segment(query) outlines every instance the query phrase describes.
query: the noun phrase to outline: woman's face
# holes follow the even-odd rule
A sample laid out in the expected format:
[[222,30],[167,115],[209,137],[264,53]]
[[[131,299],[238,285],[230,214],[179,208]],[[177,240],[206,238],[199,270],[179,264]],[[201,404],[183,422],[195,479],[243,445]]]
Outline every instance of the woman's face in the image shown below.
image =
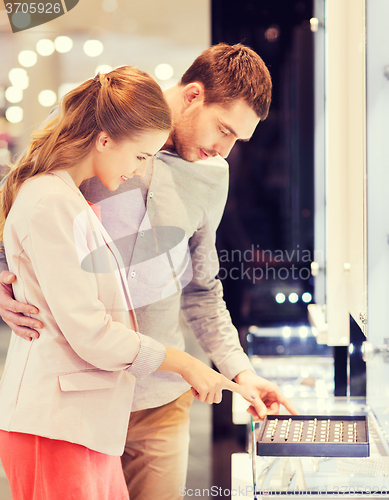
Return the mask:
[[114,191],[124,182],[135,175],[142,177],[145,173],[149,159],[157,153],[165,143],[169,135],[169,131],[161,131],[152,130],[144,132],[138,139],[126,140],[118,142],[113,141],[105,132],[101,132],[97,138],[93,166],[94,174],[107,189]]

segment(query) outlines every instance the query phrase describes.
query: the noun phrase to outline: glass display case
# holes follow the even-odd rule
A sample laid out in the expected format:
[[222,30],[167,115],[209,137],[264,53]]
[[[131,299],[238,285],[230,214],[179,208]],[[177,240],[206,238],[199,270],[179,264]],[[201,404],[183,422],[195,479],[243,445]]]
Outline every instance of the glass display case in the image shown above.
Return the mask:
[[[350,316],[366,338],[362,348],[367,374],[366,398],[336,397],[332,395],[328,376],[333,368],[326,357],[296,357],[293,351],[287,359],[278,351],[275,356],[254,357],[253,361],[257,370],[280,385],[302,415],[329,415],[363,415],[367,417],[369,433],[369,457],[258,456],[254,453],[232,455],[232,498],[268,499],[293,495],[303,495],[309,498],[389,498],[389,335],[387,331],[389,320],[389,198],[387,194],[389,186],[389,139],[389,31],[386,26],[389,16],[389,0],[315,0],[318,19],[312,20],[317,36],[317,47],[325,51],[325,64],[316,63],[317,71],[324,79],[316,90],[325,94],[325,101],[316,103],[316,243],[325,247],[325,264],[317,268],[316,297],[318,304],[312,308],[312,321],[320,325],[318,335],[319,341],[332,346],[344,346],[348,351],[348,363],[355,347],[350,341]],[[301,389],[302,371],[307,375],[303,359],[314,362],[315,383],[310,390]],[[244,405],[236,399],[234,407],[237,420],[243,421]],[[261,424],[251,426],[251,450],[255,450],[256,437]]]
[[389,31],[387,25],[389,17],[389,2],[385,0],[367,0],[367,48],[366,52],[367,86],[367,216],[367,287],[368,297],[367,320],[367,341],[364,345],[367,374],[367,396],[369,405],[373,410],[385,434],[389,436],[389,334],[388,330],[389,318],[389,254],[388,250],[389,238],[389,200],[387,191],[389,187],[389,171],[388,167],[389,149],[388,131],[389,127]]
[[[296,398],[291,401],[303,415],[326,415],[330,418],[339,415],[357,416],[366,415],[368,420],[370,457],[323,457],[301,456],[255,456],[254,462],[251,452],[246,454],[236,454],[232,456],[232,476],[231,497],[263,500],[267,499],[301,495],[314,499],[331,497],[360,499],[389,497],[389,452],[387,440],[372,408],[361,398]],[[254,426],[254,436],[258,435],[261,423]],[[254,484],[256,493],[254,496]]]

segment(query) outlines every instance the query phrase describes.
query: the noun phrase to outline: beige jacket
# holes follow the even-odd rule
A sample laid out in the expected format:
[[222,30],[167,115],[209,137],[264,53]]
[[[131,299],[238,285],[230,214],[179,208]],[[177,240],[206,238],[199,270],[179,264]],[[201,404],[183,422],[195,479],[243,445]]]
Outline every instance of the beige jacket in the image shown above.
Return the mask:
[[97,451],[112,455],[121,455],[123,451],[131,406],[135,377],[141,378],[156,370],[164,358],[165,348],[158,342],[137,332],[136,318],[133,312],[120,257],[112,241],[67,172],[57,171],[31,179],[23,184],[7,219],[4,232],[5,251],[10,271],[17,275],[17,279],[13,287],[15,298],[19,301],[36,305],[40,309],[39,317],[44,325],[39,339],[29,342],[12,333],[4,374],[0,383],[0,429],[33,434],[80,444]]

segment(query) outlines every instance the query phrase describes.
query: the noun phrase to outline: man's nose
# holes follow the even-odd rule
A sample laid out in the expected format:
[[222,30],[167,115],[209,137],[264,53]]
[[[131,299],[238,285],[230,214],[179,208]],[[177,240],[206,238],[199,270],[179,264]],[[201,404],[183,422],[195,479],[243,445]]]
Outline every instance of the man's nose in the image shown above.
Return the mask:
[[236,141],[236,137],[230,136],[232,137],[227,137],[223,139],[220,143],[214,146],[215,151],[221,156],[225,158],[228,156]]

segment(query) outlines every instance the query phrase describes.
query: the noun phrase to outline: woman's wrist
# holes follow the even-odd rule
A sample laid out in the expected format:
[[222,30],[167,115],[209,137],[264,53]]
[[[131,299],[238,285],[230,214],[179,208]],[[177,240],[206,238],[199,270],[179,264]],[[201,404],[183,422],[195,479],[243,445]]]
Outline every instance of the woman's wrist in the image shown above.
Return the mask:
[[192,356],[183,351],[170,347],[166,347],[166,352],[164,360],[158,368],[158,370],[163,371],[167,371],[177,373],[184,377],[188,370],[190,370],[190,366],[192,363]]

